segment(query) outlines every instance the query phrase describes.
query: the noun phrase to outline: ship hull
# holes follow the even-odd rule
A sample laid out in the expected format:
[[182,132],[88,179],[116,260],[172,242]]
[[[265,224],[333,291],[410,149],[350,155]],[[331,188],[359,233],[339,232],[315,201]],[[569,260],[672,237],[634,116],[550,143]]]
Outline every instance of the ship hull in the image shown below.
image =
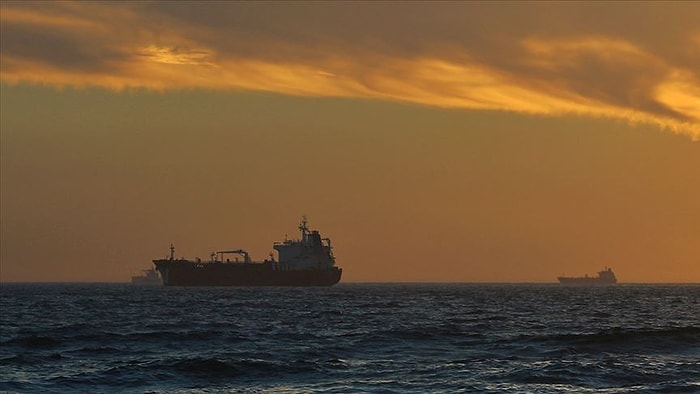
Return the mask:
[[160,272],[164,286],[331,286],[339,282],[342,274],[342,269],[335,267],[319,270],[286,270],[278,269],[273,263],[202,263],[183,260],[154,260],[155,268]]
[[566,285],[611,285],[616,284],[616,281],[604,280],[599,278],[591,277],[578,278],[564,277],[557,278],[561,284]]

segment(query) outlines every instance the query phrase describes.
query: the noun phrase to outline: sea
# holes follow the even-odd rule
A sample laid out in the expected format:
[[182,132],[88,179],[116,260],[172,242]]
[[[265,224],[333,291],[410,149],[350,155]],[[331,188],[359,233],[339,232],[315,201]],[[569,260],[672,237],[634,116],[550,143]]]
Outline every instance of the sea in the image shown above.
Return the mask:
[[700,393],[700,285],[623,284],[597,287],[566,287],[555,284],[377,284],[343,283],[327,288],[266,288],[260,287],[186,288],[121,284],[5,284],[0,284],[0,391],[8,393],[567,393]]

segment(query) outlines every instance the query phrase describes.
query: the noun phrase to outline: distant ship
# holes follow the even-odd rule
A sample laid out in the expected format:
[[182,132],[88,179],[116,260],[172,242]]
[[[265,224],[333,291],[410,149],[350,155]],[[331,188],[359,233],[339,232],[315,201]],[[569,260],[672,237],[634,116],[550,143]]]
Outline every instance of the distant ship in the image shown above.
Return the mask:
[[614,284],[618,282],[611,268],[605,267],[604,271],[600,271],[596,277],[590,277],[587,275],[583,277],[558,277],[559,283],[566,285],[595,285]]
[[[253,262],[245,250],[240,249],[212,252],[210,261],[206,262],[199,260],[175,259],[173,245],[170,246],[170,257],[163,259],[153,260],[156,270],[160,272],[164,286],[332,286],[340,281],[342,269],[336,267],[330,239],[321,237],[317,230],[310,231],[307,225],[307,221],[304,216],[300,225],[301,239],[273,243],[273,247],[278,253],[278,262],[270,253],[270,258],[260,262]],[[236,257],[233,262],[228,258],[224,259],[224,255],[240,255],[244,259],[240,263]]]
[[158,274],[155,269],[149,269],[141,271],[146,275],[132,276],[131,281],[132,284],[143,285],[158,285],[162,284],[161,278]]

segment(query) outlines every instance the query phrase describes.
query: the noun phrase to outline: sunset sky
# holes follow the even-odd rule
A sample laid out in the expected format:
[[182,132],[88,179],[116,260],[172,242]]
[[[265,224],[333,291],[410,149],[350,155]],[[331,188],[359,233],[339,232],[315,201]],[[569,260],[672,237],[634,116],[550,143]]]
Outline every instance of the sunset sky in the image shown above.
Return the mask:
[[261,261],[284,236],[296,237],[301,215],[332,241],[344,282],[554,282],[558,276],[592,274],[609,265],[622,282],[700,282],[700,2],[23,2],[1,1],[0,6],[0,209],[0,281],[125,281],[166,254],[172,241],[178,256],[207,258],[212,250],[244,248]]

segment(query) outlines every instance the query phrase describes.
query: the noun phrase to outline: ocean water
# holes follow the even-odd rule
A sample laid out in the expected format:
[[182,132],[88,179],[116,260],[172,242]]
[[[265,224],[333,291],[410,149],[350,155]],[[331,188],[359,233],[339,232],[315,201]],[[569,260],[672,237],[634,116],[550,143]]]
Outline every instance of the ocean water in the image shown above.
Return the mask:
[[220,392],[353,393],[461,393],[557,393],[561,392],[662,393],[700,392],[700,285],[622,285],[591,288],[533,284],[342,284],[329,288],[185,288],[139,287],[123,284],[0,284],[0,391],[26,393],[116,393],[216,393]]

